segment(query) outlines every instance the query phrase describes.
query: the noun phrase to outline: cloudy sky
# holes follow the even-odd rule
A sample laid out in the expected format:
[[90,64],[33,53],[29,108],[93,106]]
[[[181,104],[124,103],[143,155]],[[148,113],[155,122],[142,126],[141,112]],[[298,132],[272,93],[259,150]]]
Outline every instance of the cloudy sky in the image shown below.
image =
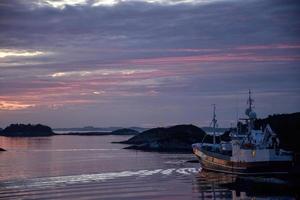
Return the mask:
[[189,123],[204,126],[209,125],[213,103],[217,104],[217,115],[220,126],[228,126],[244,113],[248,89],[252,89],[257,114],[260,118],[276,113],[288,113],[300,111],[300,3],[296,0],[0,0],[0,127],[4,127],[11,123],[42,123],[55,127],[106,126],[143,126],[147,127]]

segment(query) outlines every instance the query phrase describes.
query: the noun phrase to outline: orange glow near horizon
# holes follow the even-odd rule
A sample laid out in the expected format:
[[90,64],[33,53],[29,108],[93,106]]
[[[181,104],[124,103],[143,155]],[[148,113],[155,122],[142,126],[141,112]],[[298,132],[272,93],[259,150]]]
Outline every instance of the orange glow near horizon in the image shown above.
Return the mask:
[[16,101],[0,101],[0,110],[5,110],[9,111],[22,110],[27,109],[33,107],[35,107],[35,104],[26,104]]

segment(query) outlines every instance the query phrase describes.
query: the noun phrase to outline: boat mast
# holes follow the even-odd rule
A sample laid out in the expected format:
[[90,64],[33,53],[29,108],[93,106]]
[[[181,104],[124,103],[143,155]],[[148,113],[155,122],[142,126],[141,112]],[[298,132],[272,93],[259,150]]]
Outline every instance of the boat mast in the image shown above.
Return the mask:
[[251,96],[251,91],[249,88],[249,96],[247,102],[247,103],[249,106],[247,110],[246,109],[246,113],[249,118],[248,130],[248,134],[251,134],[252,128],[253,130],[254,123],[255,117],[256,119],[256,114],[253,110],[253,104],[254,100]]
[[217,125],[216,114],[215,110],[216,112],[216,106],[217,105],[213,104],[213,118],[212,122],[213,126],[213,143],[215,146],[216,140],[216,127]]
[[254,101],[251,97],[251,91],[249,88],[249,95],[247,103],[249,104],[249,112],[253,111],[252,110],[253,103]]

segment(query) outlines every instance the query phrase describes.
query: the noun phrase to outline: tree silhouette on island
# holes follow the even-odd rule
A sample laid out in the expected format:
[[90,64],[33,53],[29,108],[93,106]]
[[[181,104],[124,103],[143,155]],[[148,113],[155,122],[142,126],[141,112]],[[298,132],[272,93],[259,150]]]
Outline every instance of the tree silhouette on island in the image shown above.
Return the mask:
[[22,124],[11,124],[3,130],[1,131],[0,135],[4,136],[17,137],[33,137],[50,136],[54,135],[54,134],[51,128],[47,126],[40,124],[33,125],[31,124],[26,124],[28,125]]

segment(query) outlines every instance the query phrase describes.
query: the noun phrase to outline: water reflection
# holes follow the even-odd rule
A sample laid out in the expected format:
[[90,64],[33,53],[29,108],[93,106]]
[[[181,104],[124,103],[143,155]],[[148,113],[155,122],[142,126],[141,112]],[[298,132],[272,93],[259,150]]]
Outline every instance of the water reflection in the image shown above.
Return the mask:
[[[54,136],[52,137],[42,137],[20,138],[0,137],[0,146],[8,150],[0,155],[0,181],[15,179],[20,179],[36,177],[44,177],[70,175],[95,173],[115,171],[143,169],[142,165],[148,165],[146,169],[151,167],[154,162],[164,163],[151,158],[157,157],[152,154],[145,158],[142,154],[137,154],[125,150],[121,150],[123,146],[119,144],[111,144],[111,141],[125,140],[130,136],[119,136],[115,138],[112,136],[105,136],[101,137],[97,136],[91,136],[87,137],[79,136]],[[141,159],[145,161],[142,162],[138,161]]]
[[52,141],[50,137],[36,137],[32,138],[20,137],[6,137],[0,136],[0,147],[1,147],[7,150],[15,150],[34,149],[38,149],[45,146],[51,146]]
[[231,183],[236,180],[234,179],[237,177],[228,175],[204,171],[205,170],[199,170],[201,171],[197,174],[196,181],[193,186],[194,187],[195,187],[199,194],[199,199],[224,199],[232,198],[232,192],[229,190],[223,187],[220,186],[223,184],[227,183]]
[[0,199],[18,198],[23,199],[72,199],[76,198],[109,199],[212,199],[245,199],[273,197],[292,199],[298,197],[291,193],[275,194],[270,190],[262,194],[252,187],[237,187],[240,185],[249,185],[249,180],[242,184],[237,177],[224,174],[202,171],[198,172],[199,163],[187,163],[186,161],[194,158],[193,154],[175,154],[135,151],[123,149],[125,145],[119,144],[114,144],[110,142],[125,140],[131,136],[54,136],[42,138],[10,138],[0,137],[0,146],[8,150],[0,154]]
[[[245,199],[275,199],[293,199],[299,197],[297,189],[291,188],[289,183],[285,183],[278,184],[278,180],[276,185],[270,182],[278,179],[271,177],[266,178],[260,177],[239,177],[239,176],[221,173],[207,172],[209,171],[202,170],[197,174],[196,183],[192,186],[197,188],[200,195],[199,196],[200,199],[232,199],[236,200]],[[261,182],[263,180],[266,182]]]

